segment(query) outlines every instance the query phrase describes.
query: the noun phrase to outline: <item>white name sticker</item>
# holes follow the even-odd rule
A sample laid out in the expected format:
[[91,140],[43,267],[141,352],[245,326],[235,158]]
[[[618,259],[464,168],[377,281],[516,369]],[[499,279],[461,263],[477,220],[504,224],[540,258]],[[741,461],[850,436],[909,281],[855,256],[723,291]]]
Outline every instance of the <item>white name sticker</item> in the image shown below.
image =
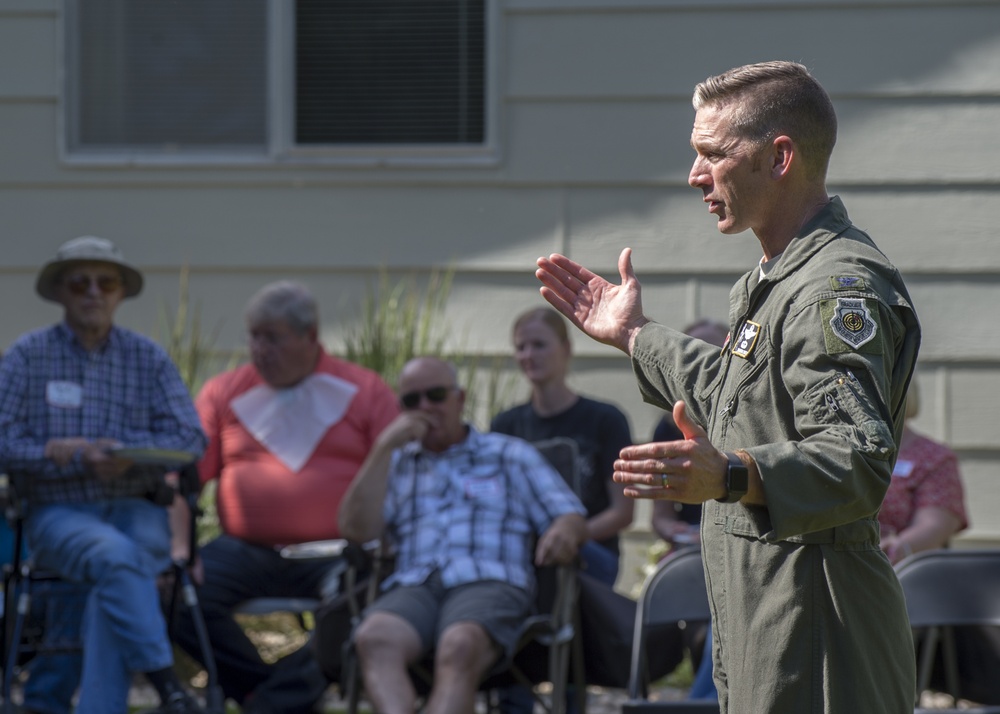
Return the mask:
[[503,496],[499,477],[479,480],[469,480],[465,482],[465,495],[467,500],[486,500],[498,498]]
[[46,399],[48,404],[55,407],[68,409],[79,408],[82,406],[82,400],[83,390],[82,386],[73,382],[63,381],[51,381],[47,383],[46,392]]

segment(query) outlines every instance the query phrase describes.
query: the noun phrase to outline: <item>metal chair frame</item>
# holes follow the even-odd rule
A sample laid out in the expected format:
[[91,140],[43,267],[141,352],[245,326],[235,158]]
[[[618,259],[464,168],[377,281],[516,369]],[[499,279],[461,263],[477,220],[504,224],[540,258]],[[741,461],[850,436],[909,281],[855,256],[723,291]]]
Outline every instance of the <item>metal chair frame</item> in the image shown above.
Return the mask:
[[[554,566],[555,592],[551,611],[527,618],[521,627],[514,657],[506,669],[490,672],[480,684],[479,690],[487,693],[488,711],[498,711],[490,695],[498,687],[515,682],[531,690],[536,702],[549,714],[564,714],[566,707],[566,693],[572,668],[577,708],[581,714],[586,713],[586,684],[584,680],[577,605],[578,588],[575,565]],[[341,686],[348,714],[358,714],[363,688],[359,663],[353,647],[346,643]],[[355,627],[360,623],[364,606],[378,597],[378,584],[391,573],[393,558],[383,544],[374,555],[374,565],[365,594],[365,603],[353,602],[350,606]],[[535,681],[526,673],[524,663],[517,658],[533,642],[546,648],[548,660],[546,680],[552,683],[551,693],[542,694],[534,690]],[[433,654],[411,669],[411,676],[420,691],[428,692],[433,682]]]
[[[3,605],[4,619],[0,649],[3,653],[2,705],[4,714],[15,714],[18,710],[11,695],[15,676],[18,671],[22,657],[49,652],[79,651],[83,647],[80,641],[51,643],[42,638],[36,641],[25,640],[24,636],[29,624],[36,583],[62,581],[57,573],[37,567],[30,556],[22,557],[24,542],[24,504],[19,494],[27,491],[22,477],[14,476],[8,480],[6,515],[14,533],[13,561],[3,571]],[[167,605],[166,618],[169,626],[178,603],[182,604],[190,610],[204,659],[204,666],[208,682],[205,689],[206,714],[224,714],[224,700],[211,647],[196,590],[188,571],[188,565],[192,562],[196,545],[195,528],[200,509],[197,502],[197,491],[186,487],[192,476],[184,470],[194,466],[188,466],[182,469],[180,492],[187,502],[191,512],[189,541],[193,550],[185,561],[174,561],[166,572],[172,579],[171,593]]]
[[[940,549],[920,552],[901,560],[894,568],[903,590],[911,626],[915,628],[926,628],[926,637],[918,666],[916,703],[924,691],[928,690],[937,648],[941,647],[944,656],[946,685],[956,696],[960,693],[957,658],[950,628],[963,625],[1000,625],[1000,550]],[[982,714],[1000,714],[1000,705],[960,710]],[[917,712],[932,711],[917,708]],[[933,711],[959,711],[955,709]]]
[[[502,675],[527,688],[541,707],[550,714],[564,714],[571,668],[577,712],[586,713],[586,687],[581,639],[579,635],[578,586],[576,565],[556,566],[555,593],[551,611],[528,618],[522,626],[516,649],[519,654],[533,642],[546,647],[548,655],[548,680],[553,686],[548,696],[534,690],[535,684],[518,662],[517,653]],[[558,437],[533,443],[539,451],[564,478],[575,494],[581,493],[577,443],[571,439]],[[342,677],[349,714],[357,714],[362,690],[360,670],[353,648],[347,646]],[[378,584],[391,572],[392,560],[389,549],[383,544],[375,555],[373,571],[366,595],[368,603],[378,595]],[[431,661],[422,663],[412,670],[413,677],[427,688],[433,681]],[[480,691],[490,692],[502,683],[495,671],[480,683]],[[363,605],[352,605],[355,626],[360,622]],[[491,712],[496,710],[487,694]]]
[[628,701],[621,706],[623,714],[630,712],[668,712],[672,714],[685,714],[689,712],[719,712],[719,702],[712,700],[652,701],[648,699],[650,684],[646,657],[649,631],[653,626],[692,622],[707,622],[711,618],[700,548],[688,547],[675,551],[662,560],[644,582],[638,601],[632,647],[629,681],[627,688]]

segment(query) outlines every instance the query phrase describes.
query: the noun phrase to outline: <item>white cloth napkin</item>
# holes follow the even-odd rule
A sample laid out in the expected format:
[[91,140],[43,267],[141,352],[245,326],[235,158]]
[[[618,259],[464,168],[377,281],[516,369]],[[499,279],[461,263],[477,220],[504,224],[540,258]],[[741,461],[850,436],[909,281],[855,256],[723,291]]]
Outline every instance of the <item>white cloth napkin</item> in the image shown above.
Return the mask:
[[265,384],[253,388],[233,399],[230,405],[235,415],[247,430],[252,435],[293,472],[298,472],[307,462],[328,429],[343,418],[358,390],[357,386],[345,380],[326,374],[313,374],[291,388],[277,389]]

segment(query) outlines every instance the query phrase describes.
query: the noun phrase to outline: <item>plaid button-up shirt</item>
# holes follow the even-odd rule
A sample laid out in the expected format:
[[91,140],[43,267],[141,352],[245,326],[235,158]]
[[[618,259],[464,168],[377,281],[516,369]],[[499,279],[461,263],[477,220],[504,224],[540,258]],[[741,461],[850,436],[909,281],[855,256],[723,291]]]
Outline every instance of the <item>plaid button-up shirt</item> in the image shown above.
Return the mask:
[[146,495],[162,475],[162,469],[134,468],[122,478],[105,484],[89,471],[78,456],[62,468],[44,456],[45,443],[54,438],[116,439],[125,446],[182,450],[200,455],[206,442],[187,388],[164,350],[147,338],[125,329],[113,327],[105,343],[91,352],[85,351],[65,323],[22,335],[0,362],[0,465],[8,472],[28,475],[30,483],[29,497],[36,503],[93,501],[111,497]]
[[435,569],[440,571],[443,583],[449,587],[481,580],[499,580],[530,591],[534,588],[533,560],[535,540],[557,517],[570,513],[585,514],[585,509],[563,480],[534,447],[519,438],[493,433],[482,434],[470,426],[466,440],[437,455],[413,443],[393,453],[384,511],[388,533],[397,550],[395,571],[384,585],[422,583]]

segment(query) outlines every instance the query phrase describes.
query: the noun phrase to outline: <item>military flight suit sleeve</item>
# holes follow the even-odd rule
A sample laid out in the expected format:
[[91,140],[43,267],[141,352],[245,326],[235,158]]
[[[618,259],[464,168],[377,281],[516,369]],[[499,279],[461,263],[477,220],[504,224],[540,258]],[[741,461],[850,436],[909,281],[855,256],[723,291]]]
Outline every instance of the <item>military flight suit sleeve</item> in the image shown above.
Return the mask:
[[[789,312],[772,338],[773,358],[779,360],[778,370],[771,369],[772,379],[781,378],[792,414],[773,413],[773,418],[795,424],[793,439],[743,447],[756,461],[764,487],[772,531],[761,535],[770,542],[875,517],[889,484],[897,447],[891,408],[895,346],[901,342],[905,328],[898,316],[875,295],[837,296],[822,293]],[[831,328],[840,297],[854,300],[859,310],[850,319],[868,322],[875,334],[862,344],[852,345]]]
[[714,398],[708,387],[715,382],[721,366],[720,348],[666,327],[657,323],[648,323],[640,331],[635,340],[631,354],[634,371],[643,400],[669,411],[677,401],[685,401],[692,419],[707,429],[710,423],[714,403]]

